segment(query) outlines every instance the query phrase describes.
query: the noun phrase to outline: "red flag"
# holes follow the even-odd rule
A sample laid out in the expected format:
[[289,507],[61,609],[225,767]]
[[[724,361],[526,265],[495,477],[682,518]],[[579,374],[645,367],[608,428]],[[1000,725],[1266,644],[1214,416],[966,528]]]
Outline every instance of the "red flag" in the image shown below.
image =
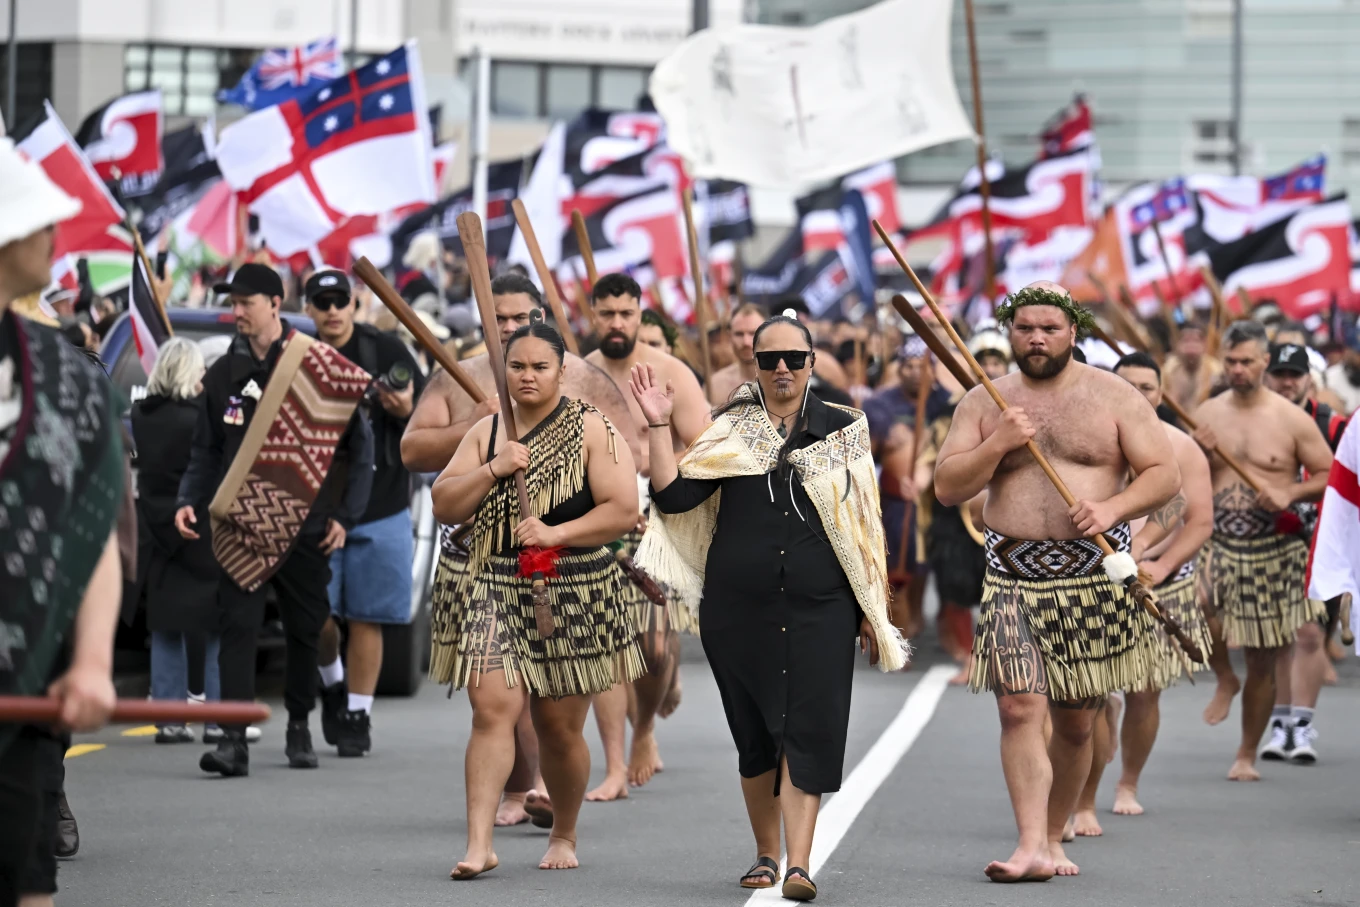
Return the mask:
[[162,169],[161,139],[163,131],[162,96],[159,88],[126,95],[113,99],[87,116],[77,132],[77,141],[85,151],[99,177],[106,181],[115,179],[114,170],[118,171],[118,179],[133,179],[150,186]]

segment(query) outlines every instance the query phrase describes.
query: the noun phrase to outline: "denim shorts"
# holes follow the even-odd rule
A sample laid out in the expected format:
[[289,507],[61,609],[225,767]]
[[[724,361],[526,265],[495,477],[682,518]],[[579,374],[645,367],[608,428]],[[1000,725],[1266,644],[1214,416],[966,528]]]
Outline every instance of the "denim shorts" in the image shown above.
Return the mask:
[[379,624],[407,624],[410,619],[414,549],[412,524],[409,511],[403,510],[395,515],[356,526],[348,534],[344,548],[332,553],[330,561],[331,577],[328,589],[332,613],[340,618]]

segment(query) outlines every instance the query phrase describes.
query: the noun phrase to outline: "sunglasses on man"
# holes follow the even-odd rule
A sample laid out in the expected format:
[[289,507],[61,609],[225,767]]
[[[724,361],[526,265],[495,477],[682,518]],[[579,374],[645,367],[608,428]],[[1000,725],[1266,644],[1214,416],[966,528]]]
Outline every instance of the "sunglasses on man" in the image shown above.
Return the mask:
[[758,368],[763,371],[772,371],[777,370],[780,360],[784,361],[789,370],[794,371],[804,369],[811,350],[786,350],[784,351],[763,351],[755,353]]
[[311,300],[310,305],[319,311],[323,312],[327,312],[334,308],[338,310],[343,310],[349,306],[351,300],[348,295],[340,293],[334,293],[319,296]]

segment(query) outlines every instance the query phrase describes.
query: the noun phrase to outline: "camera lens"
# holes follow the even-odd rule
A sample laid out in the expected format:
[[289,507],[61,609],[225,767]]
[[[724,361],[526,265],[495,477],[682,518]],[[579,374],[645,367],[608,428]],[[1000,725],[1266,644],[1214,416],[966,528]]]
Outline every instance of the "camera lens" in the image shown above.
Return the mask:
[[413,376],[411,370],[405,365],[401,363],[395,363],[385,377],[385,383],[394,391],[404,391],[411,383]]

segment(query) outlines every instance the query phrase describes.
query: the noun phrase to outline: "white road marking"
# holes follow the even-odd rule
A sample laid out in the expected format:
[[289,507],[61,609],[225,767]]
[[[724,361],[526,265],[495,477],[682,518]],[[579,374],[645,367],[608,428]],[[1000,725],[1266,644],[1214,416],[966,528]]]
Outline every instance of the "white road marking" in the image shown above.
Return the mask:
[[[808,871],[815,880],[820,869],[828,860],[864,807],[914,743],[932,716],[948,685],[948,680],[959,670],[953,665],[939,665],[930,669],[916,684],[899,713],[843,783],[841,789],[820,809]],[[781,883],[771,888],[757,891],[748,899],[748,905],[781,900]],[[781,881],[787,869],[787,858],[781,860]]]

